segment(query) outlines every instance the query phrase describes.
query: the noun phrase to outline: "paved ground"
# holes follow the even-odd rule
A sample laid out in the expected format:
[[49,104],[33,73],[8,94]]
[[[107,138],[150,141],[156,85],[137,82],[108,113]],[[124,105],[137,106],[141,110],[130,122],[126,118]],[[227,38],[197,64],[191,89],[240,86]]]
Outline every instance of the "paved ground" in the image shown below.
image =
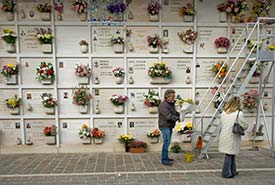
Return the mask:
[[25,184],[32,185],[40,184],[42,185],[65,184],[69,185],[78,184],[121,184],[138,185],[142,184],[147,185],[154,184],[158,185],[167,184],[200,185],[240,184],[241,185],[275,185],[275,158],[271,158],[269,153],[264,150],[258,151],[242,151],[237,158],[237,166],[240,173],[235,179],[224,179],[220,177],[223,158],[223,154],[215,153],[210,154],[210,160],[196,160],[191,163],[185,163],[183,153],[169,155],[176,160],[172,166],[164,166],[159,163],[160,153],[155,152],[153,153],[136,154],[120,153],[102,153],[80,154],[26,154],[0,155],[0,184],[17,185]]

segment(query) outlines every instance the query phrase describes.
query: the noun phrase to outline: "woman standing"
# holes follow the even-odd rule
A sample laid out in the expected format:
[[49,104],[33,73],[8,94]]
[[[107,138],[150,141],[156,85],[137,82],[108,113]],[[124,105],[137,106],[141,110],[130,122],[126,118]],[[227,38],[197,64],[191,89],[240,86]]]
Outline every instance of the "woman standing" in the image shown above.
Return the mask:
[[221,131],[219,141],[219,151],[223,153],[225,153],[225,158],[223,166],[222,175],[223,178],[232,178],[239,174],[236,170],[236,168],[235,155],[239,153],[240,149],[240,146],[241,136],[233,133],[232,130],[235,121],[238,115],[238,122],[245,130],[249,126],[245,123],[244,118],[243,112],[241,110],[241,102],[240,97],[233,97],[225,104],[224,109],[221,115]]

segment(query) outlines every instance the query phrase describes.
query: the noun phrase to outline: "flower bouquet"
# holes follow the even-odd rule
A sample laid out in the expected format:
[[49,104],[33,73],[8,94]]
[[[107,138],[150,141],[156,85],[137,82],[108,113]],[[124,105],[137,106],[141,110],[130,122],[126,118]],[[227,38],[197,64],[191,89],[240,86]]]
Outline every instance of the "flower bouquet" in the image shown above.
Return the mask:
[[187,4],[187,5],[180,8],[179,12],[181,16],[182,15],[184,17],[184,21],[187,22],[192,22],[193,20],[194,14],[195,16],[195,11],[192,4],[188,3]]
[[81,114],[86,114],[88,112],[88,108],[89,106],[90,100],[92,97],[92,95],[90,94],[88,89],[84,87],[78,87],[80,88],[76,88],[73,92],[73,104],[79,105],[78,106],[79,110]]
[[10,114],[15,115],[21,114],[20,113],[20,103],[21,99],[17,97],[19,96],[15,95],[14,96],[8,99],[6,99],[6,105],[9,110]]
[[56,127],[57,126],[53,125],[50,127],[45,127],[43,131],[43,132],[46,137],[46,144],[51,145],[57,144],[56,143]]
[[181,139],[185,142],[189,142],[191,141],[191,137],[193,132],[193,127],[192,122],[188,122],[183,125],[179,124],[178,123],[175,127],[175,129],[180,136],[181,134],[183,138]]
[[44,3],[46,4],[39,4],[37,5],[37,9],[40,13],[41,19],[43,21],[50,21],[51,19],[51,14],[52,6],[48,3]]
[[82,124],[81,128],[78,133],[80,138],[81,139],[83,144],[91,144],[91,136],[92,138],[91,128],[86,124]]
[[227,53],[227,51],[230,45],[230,40],[228,38],[224,37],[220,37],[215,40],[215,45],[217,49],[217,51],[220,55],[221,54]]
[[16,3],[12,0],[2,0],[2,5],[1,10],[4,11],[8,20],[9,21],[13,21],[14,19],[14,13],[16,9],[15,10]]
[[176,99],[178,105],[181,107],[180,112],[185,115],[185,114],[189,113],[193,113],[192,112],[195,108],[193,99],[189,98],[185,99],[183,99],[179,97],[178,99],[177,97],[177,101]]
[[18,66],[17,64],[7,64],[9,65],[4,65],[2,68],[1,72],[6,78],[6,84],[9,85],[16,85],[17,83],[17,75],[19,71]]
[[159,96],[159,93],[153,90],[154,89],[149,89],[147,94],[144,95],[145,98],[144,103],[148,108],[149,106],[149,113],[154,114],[158,113],[158,105],[160,104],[161,100]]
[[52,84],[52,82],[55,78],[54,69],[52,63],[47,63],[43,61],[44,62],[41,62],[39,66],[36,69],[36,78],[42,81],[41,82],[41,83],[47,85]]
[[184,46],[183,52],[184,51],[186,53],[193,53],[193,45],[198,35],[198,32],[191,30],[193,29],[188,29],[187,31],[180,33],[178,33],[178,37],[179,37],[182,42],[183,40]]
[[125,152],[129,152],[129,145],[128,147],[129,142],[133,141],[135,139],[133,135],[131,134],[121,134],[118,139],[119,142],[125,146]]
[[40,28],[36,28],[36,37],[42,46],[42,49],[43,53],[52,53],[52,42],[53,38],[54,38],[52,34],[52,30],[50,28],[46,29]]
[[7,52],[10,53],[14,53],[16,52],[16,48],[15,44],[17,36],[15,35],[14,31],[13,31],[9,29],[4,29],[3,31],[3,35],[2,33],[1,38],[5,41],[7,45],[6,44]]
[[96,128],[94,128],[91,133],[92,133],[92,136],[94,139],[95,144],[102,144],[103,142],[104,136],[105,138],[105,134],[104,130]]
[[61,2],[55,2],[54,4],[54,8],[57,12],[57,18],[60,22],[62,19],[62,14],[64,11],[64,4]]
[[127,7],[125,3],[121,2],[122,3],[111,3],[111,4],[107,6],[107,11],[108,9],[111,14],[115,14],[113,18],[113,20],[117,20],[121,21],[123,18],[123,14],[125,11]]
[[75,74],[78,78],[78,84],[85,85],[89,84],[89,79],[91,75],[91,69],[88,64],[86,65],[82,64],[78,65],[77,63],[75,70]]
[[87,20],[88,7],[88,3],[84,0],[74,0],[73,5],[72,3],[72,8],[78,13],[80,17],[80,21],[84,22],[85,21]]
[[130,152],[133,153],[144,153],[146,148],[147,148],[147,143],[146,143],[142,141],[132,140],[134,141],[130,141],[128,145],[130,148]]
[[124,77],[125,73],[124,68],[122,67],[116,67],[112,69],[112,72],[115,78],[116,85],[117,84],[122,84],[123,82]]
[[148,71],[148,75],[149,75],[151,79],[151,83],[154,84],[166,84],[170,83],[172,76],[172,71],[166,66],[166,62],[156,62],[152,64],[154,65],[150,67]]
[[156,0],[156,2],[152,1],[153,2],[148,3],[147,7],[147,11],[149,15],[149,20],[153,22],[155,22],[159,21],[159,15],[161,6],[160,5]]
[[262,17],[269,17],[270,15],[269,11],[270,11],[272,5],[271,0],[255,0],[253,4],[252,10],[253,14],[257,17],[255,18]]
[[160,130],[158,129],[154,129],[154,130],[147,132],[147,137],[150,138],[152,144],[153,143],[158,143],[159,142],[159,138],[161,134]]
[[227,4],[226,11],[227,15],[228,15],[232,18],[232,22],[243,22],[242,18],[245,14],[248,9],[247,3],[246,0],[227,0]]
[[79,42],[80,48],[81,53],[87,53],[88,51],[88,42],[86,40],[82,40]]
[[250,112],[254,112],[256,109],[258,105],[258,100],[259,94],[257,90],[253,89],[249,90],[250,91],[243,93],[245,94],[242,94],[243,99],[242,102],[243,107],[247,109]]
[[212,71],[217,75],[217,79],[220,84],[225,76],[226,76],[228,68],[228,65],[223,63],[224,62],[217,62],[216,64],[212,65],[213,66],[209,69]]
[[124,39],[121,37],[112,37],[111,40],[111,45],[113,45],[113,49],[115,53],[123,53],[124,49]]
[[125,95],[120,95],[114,94],[109,98],[111,102],[114,106],[114,111],[116,114],[120,114],[124,112],[124,104],[128,99],[129,98]]
[[159,51],[159,47],[161,47],[161,40],[158,35],[154,35],[156,36],[148,36],[147,39],[148,44],[149,48],[149,52],[152,53],[158,53]]
[[[257,83],[255,84],[259,83],[259,78],[264,70],[265,69],[265,65],[267,64],[261,62],[261,63],[258,64],[257,67],[250,80],[249,83],[253,84]],[[255,63],[255,61],[249,61],[249,66],[248,64],[249,69],[251,69]]]
[[43,106],[45,110],[45,113],[48,114],[54,114],[55,112],[55,106],[57,105],[57,101],[53,99],[52,94],[50,93],[43,93],[39,96],[41,96]]

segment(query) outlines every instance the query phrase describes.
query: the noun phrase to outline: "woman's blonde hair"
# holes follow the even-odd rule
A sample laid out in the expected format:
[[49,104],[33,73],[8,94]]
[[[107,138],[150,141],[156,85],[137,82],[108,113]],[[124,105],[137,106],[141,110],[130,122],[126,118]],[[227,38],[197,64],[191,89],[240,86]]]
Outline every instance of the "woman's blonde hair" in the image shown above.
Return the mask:
[[227,113],[231,113],[236,111],[239,110],[240,112],[241,108],[241,101],[240,97],[236,96],[233,97],[226,103],[224,107],[224,111]]

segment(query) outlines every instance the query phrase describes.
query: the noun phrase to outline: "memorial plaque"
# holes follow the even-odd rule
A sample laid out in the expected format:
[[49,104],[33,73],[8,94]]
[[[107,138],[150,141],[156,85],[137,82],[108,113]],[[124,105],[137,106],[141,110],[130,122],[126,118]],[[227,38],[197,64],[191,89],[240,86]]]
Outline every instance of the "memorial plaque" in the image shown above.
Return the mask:
[[135,139],[140,140],[147,142],[149,141],[147,137],[147,132],[149,132],[157,128],[158,128],[158,122],[157,118],[149,118],[145,119],[141,118],[132,118],[128,119],[128,127],[129,133],[133,134],[135,137]]
[[0,120],[0,144],[1,146],[10,145],[16,145],[18,139],[22,141],[21,130],[21,125],[20,120]]

